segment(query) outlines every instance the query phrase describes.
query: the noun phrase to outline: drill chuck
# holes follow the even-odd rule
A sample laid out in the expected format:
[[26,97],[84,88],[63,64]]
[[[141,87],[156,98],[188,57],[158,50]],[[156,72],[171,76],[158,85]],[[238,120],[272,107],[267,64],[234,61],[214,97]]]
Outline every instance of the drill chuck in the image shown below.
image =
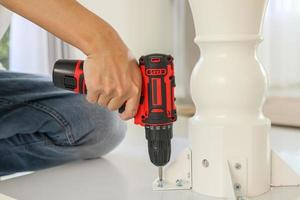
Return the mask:
[[160,167],[165,165],[169,162],[171,154],[171,141],[173,134],[172,125],[167,125],[163,126],[146,126],[145,128],[146,134],[146,138],[148,142],[148,151],[151,162],[156,166]]

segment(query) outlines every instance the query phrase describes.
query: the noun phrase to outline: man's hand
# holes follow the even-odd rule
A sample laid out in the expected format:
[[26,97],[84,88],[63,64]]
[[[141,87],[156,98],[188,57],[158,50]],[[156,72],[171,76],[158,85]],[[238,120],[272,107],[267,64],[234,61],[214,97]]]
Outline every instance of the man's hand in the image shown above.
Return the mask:
[[121,115],[122,119],[129,119],[135,116],[139,102],[141,90],[141,75],[137,65],[136,61],[128,49],[114,29],[107,23],[103,20],[82,6],[75,0],[53,0],[49,1],[33,0],[20,1],[18,0],[0,0],[0,4],[21,15],[44,28],[58,37],[83,51],[87,56],[84,68],[86,83],[88,91],[87,98],[89,102],[96,103],[111,110],[117,110],[126,101],[125,112]]
[[121,115],[122,119],[127,120],[134,117],[137,111],[140,102],[141,86],[141,74],[136,60],[130,52],[126,45],[123,42],[116,31],[111,26],[107,25],[99,34],[95,36],[94,40],[91,45],[92,53],[89,53],[84,65],[84,71],[87,88],[87,100],[91,103],[98,103],[100,106],[105,107],[112,111],[118,110],[125,102],[126,104],[125,110]]
[[106,54],[90,54],[85,62],[84,69],[85,76],[88,93],[87,94],[87,100],[91,103],[97,103],[101,106],[106,107],[112,111],[117,110],[126,102],[125,111],[121,114],[121,118],[125,120],[129,119],[135,116],[139,105],[141,90],[141,74],[135,58],[126,50],[120,52],[118,50],[114,52]]

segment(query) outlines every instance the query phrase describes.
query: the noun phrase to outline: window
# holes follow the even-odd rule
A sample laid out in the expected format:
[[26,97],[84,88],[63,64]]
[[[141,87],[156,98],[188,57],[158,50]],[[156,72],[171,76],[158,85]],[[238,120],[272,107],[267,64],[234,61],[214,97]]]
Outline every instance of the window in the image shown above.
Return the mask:
[[10,36],[9,32],[9,28],[3,37],[0,41],[0,65],[2,64],[3,67],[7,69],[9,68],[9,34]]

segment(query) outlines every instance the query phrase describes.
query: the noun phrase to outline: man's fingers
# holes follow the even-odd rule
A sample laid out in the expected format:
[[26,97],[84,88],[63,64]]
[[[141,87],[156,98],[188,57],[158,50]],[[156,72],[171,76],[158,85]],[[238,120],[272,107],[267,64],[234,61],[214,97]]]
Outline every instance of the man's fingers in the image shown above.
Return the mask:
[[107,107],[110,111],[114,111],[119,109],[125,102],[126,101],[125,98],[114,98],[108,103]]
[[103,107],[107,107],[110,101],[111,101],[111,97],[107,95],[101,94],[100,95],[98,99],[98,104]]
[[127,100],[126,104],[125,111],[120,115],[121,119],[126,120],[128,120],[134,117],[135,116],[138,109],[139,103],[139,98],[141,97],[137,96],[134,96],[136,97],[132,97],[132,98]]
[[93,104],[97,103],[99,97],[99,93],[91,91],[88,91],[87,94],[86,98],[88,102],[92,103]]

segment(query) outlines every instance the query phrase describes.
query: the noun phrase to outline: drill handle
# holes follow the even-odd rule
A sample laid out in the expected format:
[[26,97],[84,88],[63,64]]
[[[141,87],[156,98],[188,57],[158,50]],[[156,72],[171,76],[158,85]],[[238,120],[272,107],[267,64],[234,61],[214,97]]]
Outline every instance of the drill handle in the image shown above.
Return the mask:
[[[75,92],[76,93],[83,94],[87,94],[87,90],[84,77],[83,67],[84,61],[82,60],[58,60],[54,65],[52,77],[54,85],[59,88],[64,89]],[[119,113],[123,113],[125,110],[125,104],[123,104],[119,109]]]

